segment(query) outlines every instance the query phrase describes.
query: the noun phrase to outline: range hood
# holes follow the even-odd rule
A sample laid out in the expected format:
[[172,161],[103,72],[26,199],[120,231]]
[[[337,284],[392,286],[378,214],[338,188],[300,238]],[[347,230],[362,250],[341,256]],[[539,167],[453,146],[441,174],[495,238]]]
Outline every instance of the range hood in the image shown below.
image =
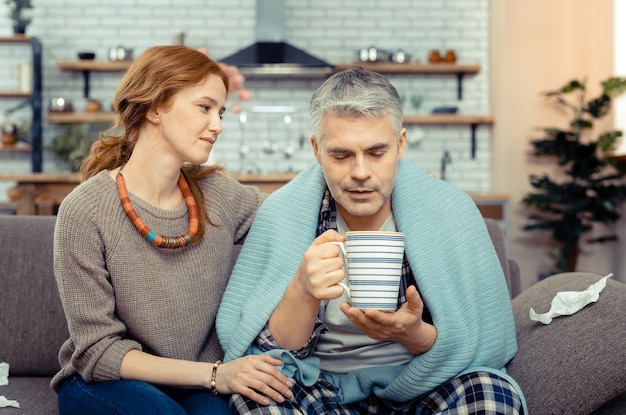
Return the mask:
[[219,60],[228,64],[238,66],[242,73],[248,75],[326,75],[332,73],[333,69],[332,65],[316,57],[311,54],[288,43],[285,37],[286,25],[282,0],[257,0],[256,38],[257,42]]

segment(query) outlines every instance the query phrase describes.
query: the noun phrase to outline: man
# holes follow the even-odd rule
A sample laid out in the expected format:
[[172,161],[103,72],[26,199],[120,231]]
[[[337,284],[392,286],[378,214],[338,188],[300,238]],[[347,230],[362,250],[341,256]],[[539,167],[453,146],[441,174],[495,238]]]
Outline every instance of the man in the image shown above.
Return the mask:
[[[318,164],[309,168],[266,199],[256,216],[222,302],[217,322],[218,334],[229,360],[247,353],[265,353],[283,360],[283,372],[295,379],[292,400],[263,407],[235,395],[230,408],[242,414],[347,414],[386,413],[401,414],[446,413],[523,414],[524,399],[518,386],[502,369],[517,351],[513,317],[504,275],[482,218],[472,200],[463,192],[433,177],[402,159],[406,141],[406,131],[402,126],[402,108],[398,93],[384,76],[356,68],[333,75],[315,92],[310,103],[314,134],[310,139]],[[338,247],[326,242],[343,241],[347,230],[397,230],[405,233],[405,260],[397,310],[392,313],[352,308],[338,283],[346,278]]]

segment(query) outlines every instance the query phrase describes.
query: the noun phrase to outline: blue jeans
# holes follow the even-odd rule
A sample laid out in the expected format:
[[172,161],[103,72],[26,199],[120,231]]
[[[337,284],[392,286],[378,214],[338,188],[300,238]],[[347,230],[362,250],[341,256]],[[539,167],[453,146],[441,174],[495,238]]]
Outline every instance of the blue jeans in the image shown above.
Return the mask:
[[223,397],[213,395],[210,391],[201,389],[161,388],[146,382],[131,380],[122,380],[92,383],[85,382],[78,374],[65,380],[58,392],[58,402],[60,415],[82,415],[87,414],[110,415],[139,415],[143,414],[158,415],[225,415],[230,414],[227,402]]

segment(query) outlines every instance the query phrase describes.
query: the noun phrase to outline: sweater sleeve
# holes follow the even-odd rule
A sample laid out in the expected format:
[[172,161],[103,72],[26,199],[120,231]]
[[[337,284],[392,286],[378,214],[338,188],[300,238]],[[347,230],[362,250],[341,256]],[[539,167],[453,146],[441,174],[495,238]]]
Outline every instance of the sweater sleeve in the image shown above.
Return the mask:
[[96,217],[98,199],[98,195],[94,188],[83,186],[83,190],[70,195],[64,201],[59,209],[54,236],[54,269],[60,295],[68,324],[72,347],[71,364],[86,381],[118,380],[122,358],[131,349],[141,349],[141,345],[133,340],[125,339],[126,327],[116,316],[114,291],[105,262],[105,249]]

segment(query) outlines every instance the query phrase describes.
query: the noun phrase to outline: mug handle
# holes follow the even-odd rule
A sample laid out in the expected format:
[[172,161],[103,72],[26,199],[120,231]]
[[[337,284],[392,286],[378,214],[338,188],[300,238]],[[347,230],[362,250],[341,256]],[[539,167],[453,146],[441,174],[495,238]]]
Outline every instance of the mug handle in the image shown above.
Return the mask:
[[350,290],[348,286],[345,283],[341,282],[336,285],[340,285],[344,290],[344,291],[347,295],[349,300],[350,300]]
[[[347,255],[347,254],[344,243],[343,242],[338,242],[332,241],[326,243],[334,244],[340,247],[340,251],[343,256],[345,264],[347,269],[348,266],[346,261]],[[336,285],[340,285],[343,288],[349,299],[350,299],[350,289],[345,283],[341,282]]]
[[347,259],[347,252],[345,248],[345,246],[343,242],[339,242],[331,241],[326,243],[333,244],[334,244],[340,247],[340,250],[345,260],[346,257]]

